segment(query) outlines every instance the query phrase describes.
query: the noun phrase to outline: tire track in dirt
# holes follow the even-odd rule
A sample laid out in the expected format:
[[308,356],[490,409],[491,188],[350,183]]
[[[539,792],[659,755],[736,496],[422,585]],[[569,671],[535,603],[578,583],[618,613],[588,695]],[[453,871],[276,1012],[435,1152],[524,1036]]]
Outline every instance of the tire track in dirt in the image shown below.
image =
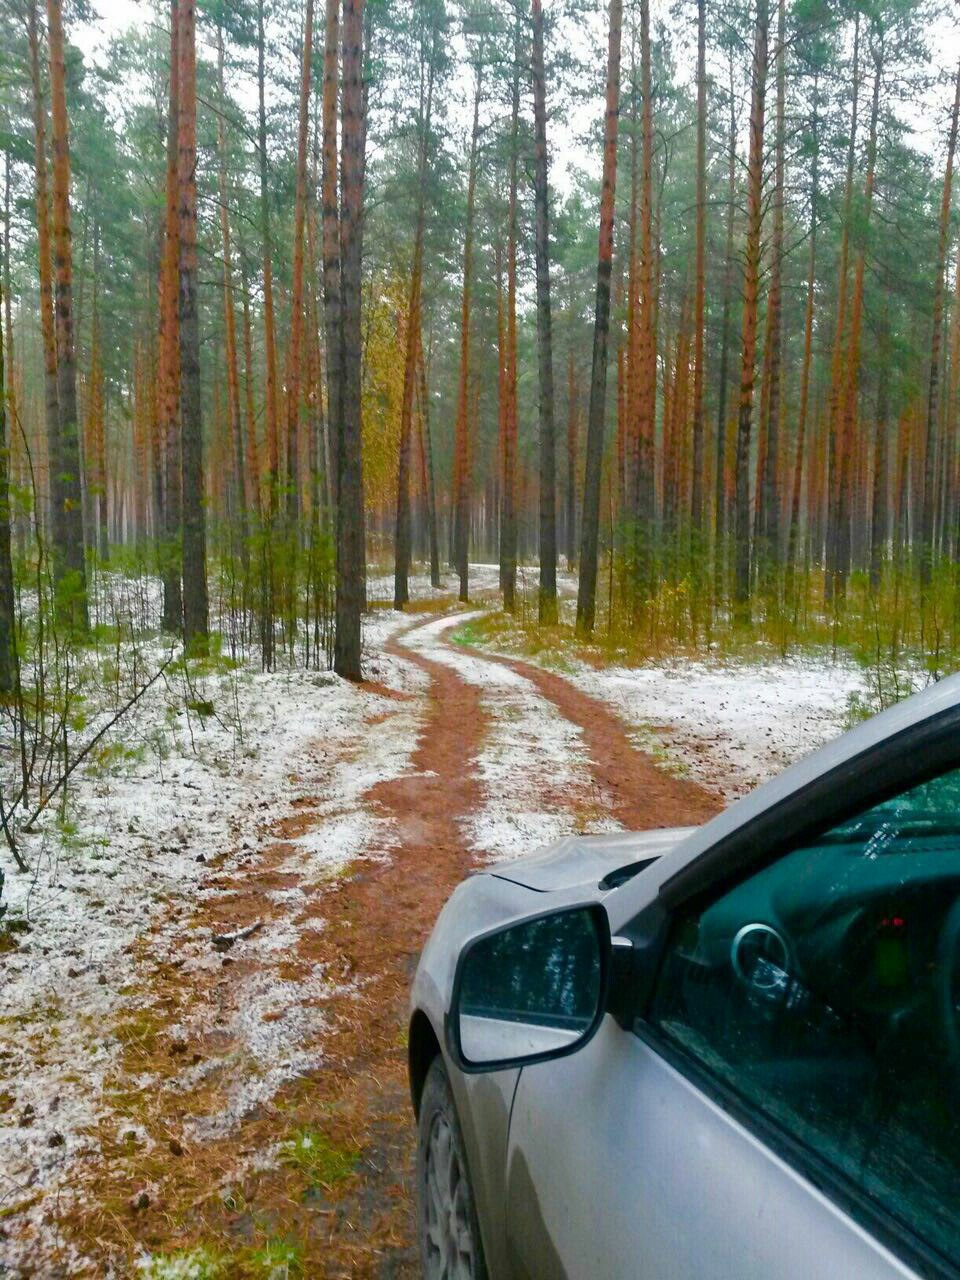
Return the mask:
[[479,763],[482,802],[463,828],[463,839],[484,859],[497,860],[513,858],[578,831],[618,829],[619,825],[609,814],[609,803],[591,772],[588,749],[579,726],[572,722],[522,673],[493,665],[463,645],[447,646],[442,638],[464,618],[475,615],[453,614],[406,634],[399,643],[453,668],[460,678],[481,691],[482,704],[492,720]]
[[[564,677],[527,662],[471,647],[471,653],[493,664],[507,668],[525,677],[571,722],[579,727],[589,752],[589,765],[597,784],[612,803],[617,818],[627,831],[700,824],[712,817],[723,807],[723,799],[696,782],[671,775],[649,754],[633,744],[620,717],[593,697],[580,691]],[[454,650],[454,645],[447,639],[446,646]]]

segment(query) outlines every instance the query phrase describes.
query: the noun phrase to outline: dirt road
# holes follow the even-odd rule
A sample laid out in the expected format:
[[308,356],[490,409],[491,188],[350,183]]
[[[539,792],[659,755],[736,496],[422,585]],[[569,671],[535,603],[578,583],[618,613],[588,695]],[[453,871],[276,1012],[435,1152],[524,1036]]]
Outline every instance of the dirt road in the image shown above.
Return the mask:
[[[372,654],[370,690],[380,696],[353,743],[328,764],[362,779],[368,756],[385,734],[408,734],[417,744],[402,775],[362,790],[359,809],[372,826],[363,856],[335,875],[316,875],[308,851],[323,804],[325,777],[303,778],[304,794],[295,814],[274,826],[245,856],[210,868],[206,894],[189,919],[147,933],[130,959],[137,1006],[104,1032],[121,1038],[123,1066],[104,1082],[105,1114],[59,1203],[44,1206],[31,1263],[13,1275],[127,1275],[149,1255],[146,1275],[251,1275],[291,1275],[407,1277],[416,1275],[411,1172],[414,1136],[405,1079],[405,1003],[416,956],[443,901],[457,882],[482,862],[570,830],[650,827],[701,822],[719,803],[694,784],[671,777],[632,745],[615,715],[561,679],[520,662],[468,652],[448,640],[456,619],[430,616],[388,639],[382,664]],[[390,678],[390,663],[408,672],[402,684]],[[0,1228],[12,1234],[20,1229],[14,1214]]]

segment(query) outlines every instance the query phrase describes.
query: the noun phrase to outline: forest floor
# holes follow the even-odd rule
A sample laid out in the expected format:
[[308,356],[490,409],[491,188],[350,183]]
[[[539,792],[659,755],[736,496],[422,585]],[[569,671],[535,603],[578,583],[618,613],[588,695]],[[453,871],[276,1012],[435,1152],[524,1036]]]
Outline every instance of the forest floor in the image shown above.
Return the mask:
[[[187,731],[175,716],[166,749],[80,779],[73,800],[73,845],[65,848],[63,831],[38,838],[35,876],[8,879],[12,915],[24,924],[0,966],[0,1277],[413,1276],[417,1273],[412,1194],[414,1131],[406,1084],[405,1018],[408,987],[420,948],[446,895],[472,869],[573,832],[702,822],[732,796],[839,731],[859,677],[854,667],[813,660],[794,664],[667,663],[633,670],[542,647],[532,661],[522,636],[422,585],[407,616],[375,607],[365,631],[367,682],[355,687],[322,674],[210,675],[193,701],[232,704],[234,717],[203,715]],[[477,594],[495,586],[495,575],[479,569]],[[146,723],[161,716],[160,702],[141,711]],[[80,839],[88,828],[106,831],[100,842]]]

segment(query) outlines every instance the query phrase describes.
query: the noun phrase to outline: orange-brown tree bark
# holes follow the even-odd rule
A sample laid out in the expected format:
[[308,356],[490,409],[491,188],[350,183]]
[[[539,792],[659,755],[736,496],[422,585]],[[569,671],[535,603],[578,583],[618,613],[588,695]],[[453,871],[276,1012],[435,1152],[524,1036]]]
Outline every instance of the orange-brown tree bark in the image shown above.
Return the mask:
[[161,549],[161,573],[163,585],[162,627],[165,631],[178,632],[183,628],[180,540],[181,528],[179,308],[178,138],[179,130],[179,0],[170,0],[170,71],[168,103],[165,229],[159,287],[159,310],[157,416],[162,459],[162,502],[163,535]]
[[226,100],[224,78],[224,50],[222,17],[217,26],[217,71],[220,109],[217,118],[217,138],[219,165],[219,192],[220,222],[223,262],[224,351],[227,377],[227,418],[230,442],[232,489],[239,555],[245,569],[248,561],[248,521],[244,478],[245,462],[239,381],[234,292],[231,231],[229,218],[226,134]]
[[850,524],[853,480],[855,468],[861,338],[867,243],[872,209],[877,148],[877,132],[883,69],[882,33],[879,33],[872,49],[875,69],[868,138],[867,161],[862,217],[858,221],[859,244],[850,309],[850,326],[845,362],[841,425],[837,442],[837,463],[839,474],[837,517],[838,532],[833,591],[843,597],[850,565],[851,535]]
[[729,116],[727,206],[722,316],[721,321],[721,344],[717,383],[718,404],[715,441],[714,552],[714,599],[716,604],[724,598],[727,554],[727,447],[728,369],[731,333],[730,319],[734,260],[734,226],[737,160],[736,144],[737,134],[736,100],[734,90],[734,55],[732,45],[729,57]]
[[881,306],[877,322],[878,381],[875,419],[873,469],[871,499],[869,580],[872,592],[877,592],[880,587],[889,529],[888,458],[889,377],[889,321],[885,301]]
[[768,0],[757,0],[751,83],[751,102],[747,183],[747,220],[743,290],[740,385],[736,445],[735,486],[735,509],[734,609],[737,622],[748,623],[750,618],[751,528],[749,465],[754,394],[762,220],[763,215],[762,200],[765,106],[768,63]]
[[435,470],[431,436],[429,396],[426,369],[421,332],[417,355],[418,373],[418,397],[420,418],[423,434],[423,449],[427,471],[426,484],[427,514],[431,583],[434,588],[441,587],[438,529],[436,502]]
[[637,455],[630,504],[634,522],[634,603],[637,608],[653,588],[656,527],[656,473],[655,432],[656,428],[658,275],[656,264],[659,236],[653,233],[653,177],[654,149],[652,103],[652,63],[649,0],[640,0],[641,90],[641,146],[639,303],[636,396],[637,421],[632,433],[636,441]]
[[307,186],[307,158],[313,28],[314,0],[305,0],[305,10],[299,108],[290,326],[287,354],[287,422],[286,509],[289,522],[294,527],[299,517],[300,488],[299,475],[301,374],[301,355],[303,324],[305,214]]
[[[263,0],[258,0],[257,14],[258,90],[258,148],[262,250],[264,344],[265,356],[265,406],[268,502],[268,511],[271,520],[275,517],[277,510],[279,475],[278,370],[273,279],[273,249],[270,222],[270,202],[268,168],[265,95],[265,41]],[[271,629],[264,620],[264,639]],[[267,647],[272,650],[272,639],[267,639]],[[269,654],[264,655],[268,664],[272,660]]]
[[91,538],[94,549],[102,559],[108,556],[108,524],[106,475],[103,375],[100,328],[99,283],[100,229],[98,223],[94,228],[94,253],[90,337],[90,359],[86,429],[85,434],[87,488],[92,519]]
[[394,609],[403,609],[409,600],[408,579],[411,557],[410,465],[414,398],[417,370],[417,354],[420,344],[423,255],[426,215],[426,184],[438,39],[437,23],[433,21],[429,35],[430,46],[427,52],[427,32],[421,32],[420,49],[420,95],[417,135],[418,164],[417,206],[407,314],[399,447],[395,536]]
[[848,141],[837,298],[837,316],[832,355],[829,412],[828,456],[830,497],[827,509],[826,532],[826,563],[825,596],[832,603],[837,585],[840,549],[839,509],[841,502],[842,467],[843,351],[848,316],[849,237],[851,218],[855,151],[859,109],[860,12],[856,10],[854,32],[851,120]]
[[55,319],[59,421],[59,451],[51,457],[52,519],[54,539],[54,571],[59,590],[61,615],[80,631],[87,631],[88,619],[81,480],[81,467],[73,323],[73,277],[70,222],[70,168],[69,131],[65,89],[64,40],[60,0],[47,0],[53,164],[53,250],[55,289]]
[[474,218],[479,138],[479,111],[482,87],[482,68],[478,57],[476,71],[469,165],[463,259],[463,277],[461,311],[460,362],[457,413],[455,429],[454,560],[459,579],[459,600],[468,601],[468,566],[470,519],[470,474],[469,421],[471,293],[472,283]]
[[811,153],[811,186],[809,240],[810,244],[806,290],[804,340],[795,455],[791,494],[787,555],[787,572],[791,580],[795,574],[799,557],[801,524],[800,516],[810,395],[810,383],[812,362],[814,309],[816,281],[819,203],[819,76],[815,71],[813,86]]
[[39,266],[39,303],[44,362],[45,427],[48,457],[59,457],[59,407],[57,383],[57,367],[51,256],[50,217],[48,187],[46,133],[46,110],[42,87],[37,7],[37,0],[28,0],[27,19],[34,126],[35,201]]
[[704,516],[703,500],[706,488],[704,426],[704,361],[706,221],[706,139],[707,115],[706,38],[706,0],[697,0],[697,21],[698,43],[697,69],[696,213],[695,284],[694,311],[694,364],[692,434],[692,482],[690,494],[691,523],[695,540],[693,551],[694,572],[699,576]]
[[[241,275],[244,351],[244,383],[246,464],[245,471],[247,479],[246,492],[247,499],[258,520],[262,513],[261,490],[261,466],[257,436],[254,400],[254,377],[249,287],[245,271],[241,264]],[[240,257],[243,264],[242,249]]]
[[960,64],[958,67],[949,134],[941,203],[938,246],[931,324],[930,360],[926,401],[922,502],[920,525],[920,573],[922,586],[928,586],[932,575],[934,558],[934,534],[936,521],[935,484],[938,439],[943,315],[946,259],[950,233],[950,214],[953,172],[960,112]]
[[786,80],[785,73],[786,53],[785,0],[779,0],[777,12],[775,156],[770,278],[768,293],[765,354],[768,375],[765,407],[764,452],[758,499],[759,521],[757,556],[759,581],[762,587],[769,590],[780,556],[781,515],[780,464],[781,367],[782,361],[782,282],[783,278],[786,120]]
[[567,469],[565,539],[568,572],[574,568],[576,554],[578,477],[577,473],[579,449],[579,391],[574,354],[574,347],[572,337],[568,352],[567,387],[568,402],[567,409]]
[[[8,694],[16,688],[17,678],[15,599],[12,544],[9,462],[10,458],[9,439],[14,426],[7,427],[8,390],[6,368],[4,356],[5,339],[9,341],[9,325],[5,334],[0,329],[0,693]],[[9,260],[10,249],[9,220],[6,220],[3,249],[5,269]],[[5,287],[9,287],[9,274],[6,268],[0,277]]]

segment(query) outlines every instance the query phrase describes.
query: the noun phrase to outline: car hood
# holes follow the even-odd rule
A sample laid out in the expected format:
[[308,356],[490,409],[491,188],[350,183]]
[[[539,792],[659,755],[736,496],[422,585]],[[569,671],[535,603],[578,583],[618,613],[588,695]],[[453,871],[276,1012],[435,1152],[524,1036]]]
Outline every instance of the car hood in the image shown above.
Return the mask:
[[488,868],[489,874],[538,892],[549,892],[572,889],[581,886],[592,891],[616,888],[667,852],[692,832],[694,828],[682,827],[639,832],[622,832],[594,835],[569,836],[530,855]]

